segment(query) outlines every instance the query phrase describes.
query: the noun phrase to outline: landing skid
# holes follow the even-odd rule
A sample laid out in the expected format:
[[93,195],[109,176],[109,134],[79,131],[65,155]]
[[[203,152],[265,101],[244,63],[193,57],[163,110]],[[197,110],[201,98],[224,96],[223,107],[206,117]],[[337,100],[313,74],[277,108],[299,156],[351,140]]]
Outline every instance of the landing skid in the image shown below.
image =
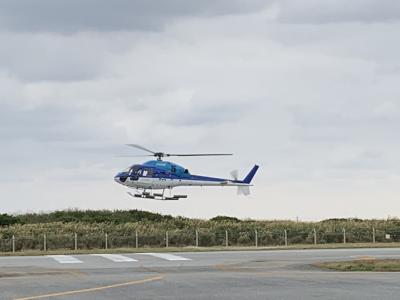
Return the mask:
[[169,201],[178,200],[185,198],[187,198],[187,195],[174,195],[169,197],[165,196],[164,197],[164,193],[155,193],[145,192],[145,191],[141,193],[136,193],[126,192],[132,197],[137,198],[141,198],[157,200]]

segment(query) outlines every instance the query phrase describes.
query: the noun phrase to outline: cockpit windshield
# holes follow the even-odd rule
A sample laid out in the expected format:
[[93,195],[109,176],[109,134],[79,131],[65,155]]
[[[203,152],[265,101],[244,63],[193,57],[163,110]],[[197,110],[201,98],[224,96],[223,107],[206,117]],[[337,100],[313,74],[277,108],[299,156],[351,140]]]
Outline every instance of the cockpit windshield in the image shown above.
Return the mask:
[[139,169],[140,171],[141,166],[139,165],[134,165],[132,166],[131,166],[123,170],[122,172],[131,174],[134,174],[138,172]]

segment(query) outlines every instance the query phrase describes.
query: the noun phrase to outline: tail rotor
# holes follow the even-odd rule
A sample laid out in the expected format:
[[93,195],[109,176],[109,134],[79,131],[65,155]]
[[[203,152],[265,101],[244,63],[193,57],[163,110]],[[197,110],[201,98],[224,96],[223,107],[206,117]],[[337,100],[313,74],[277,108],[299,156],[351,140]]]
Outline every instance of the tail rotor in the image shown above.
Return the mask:
[[[237,194],[240,195],[244,195],[246,196],[250,194],[250,187],[248,186],[238,186],[237,189]],[[237,178],[239,178],[238,170],[232,170],[230,174],[234,181],[241,181]]]

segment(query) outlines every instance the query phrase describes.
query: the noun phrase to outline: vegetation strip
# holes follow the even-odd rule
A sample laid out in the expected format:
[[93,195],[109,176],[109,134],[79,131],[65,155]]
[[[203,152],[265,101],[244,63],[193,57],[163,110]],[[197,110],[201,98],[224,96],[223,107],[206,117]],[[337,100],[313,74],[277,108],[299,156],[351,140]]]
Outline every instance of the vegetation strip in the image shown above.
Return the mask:
[[400,259],[375,259],[369,258],[367,259],[362,259],[350,261],[327,262],[315,264],[318,267],[338,271],[355,271],[378,272],[400,272]]
[[289,250],[322,249],[346,249],[369,248],[400,248],[400,243],[381,243],[377,244],[367,243],[356,243],[352,244],[334,244],[310,245],[291,245],[286,247],[282,246],[262,247],[186,247],[152,248],[115,248],[104,250],[106,249],[80,249],[76,251],[68,249],[61,249],[48,251],[36,250],[31,250],[20,252],[0,252],[0,257],[11,256],[37,256],[60,255],[96,254],[125,254],[155,252],[155,253],[172,252],[199,252],[222,251],[268,251]]

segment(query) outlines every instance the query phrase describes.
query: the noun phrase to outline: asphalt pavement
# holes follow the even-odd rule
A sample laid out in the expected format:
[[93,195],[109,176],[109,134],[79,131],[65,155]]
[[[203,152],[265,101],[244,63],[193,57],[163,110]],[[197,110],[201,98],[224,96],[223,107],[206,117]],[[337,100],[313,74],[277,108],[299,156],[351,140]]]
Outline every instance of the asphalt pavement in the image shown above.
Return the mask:
[[315,267],[315,263],[326,261],[349,260],[364,258],[400,258],[400,249],[393,248],[383,249],[335,249],[313,250],[238,251],[161,253],[105,254],[0,257],[0,299],[115,299],[274,299],[400,299],[400,273],[366,272],[341,272],[322,270]]

